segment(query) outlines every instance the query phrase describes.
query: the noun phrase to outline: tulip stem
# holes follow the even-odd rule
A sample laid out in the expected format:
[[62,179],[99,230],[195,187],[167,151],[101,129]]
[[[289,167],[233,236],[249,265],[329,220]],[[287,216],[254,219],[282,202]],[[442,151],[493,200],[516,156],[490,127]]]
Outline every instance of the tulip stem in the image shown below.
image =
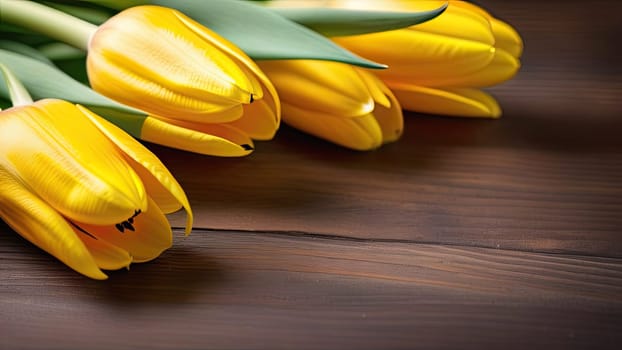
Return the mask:
[[9,92],[11,101],[14,106],[19,106],[28,105],[34,103],[32,98],[24,86],[19,80],[4,64],[0,63],[0,71],[4,76],[5,83]]
[[60,11],[31,1],[17,0],[2,0],[0,3],[0,17],[1,21],[17,25],[51,37],[83,50],[87,50],[92,33],[96,31],[98,27],[95,25]]

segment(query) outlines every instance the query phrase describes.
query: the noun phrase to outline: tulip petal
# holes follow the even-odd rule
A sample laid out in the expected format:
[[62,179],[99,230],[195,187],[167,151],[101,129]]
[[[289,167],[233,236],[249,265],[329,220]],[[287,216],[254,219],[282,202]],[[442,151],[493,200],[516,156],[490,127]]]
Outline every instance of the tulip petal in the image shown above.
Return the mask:
[[464,88],[440,89],[403,84],[388,84],[404,109],[416,112],[451,116],[476,117],[498,118],[501,114],[501,110],[498,104],[494,98],[481,90]]
[[144,262],[152,260],[157,257],[165,250],[171,247],[172,243],[172,233],[169,223],[164,215],[153,200],[149,197],[149,204],[147,210],[140,213],[129,221],[124,224],[118,224],[124,227],[122,231],[114,225],[98,226],[81,223],[76,223],[80,228],[101,240],[125,250],[130,254],[134,262]]
[[403,132],[403,115],[402,108],[397,99],[390,89],[378,78],[370,72],[359,69],[359,74],[368,82],[368,86],[375,87],[387,102],[382,104],[377,103],[374,110],[373,114],[382,132],[383,143],[393,142],[399,139]]
[[[275,128],[271,131],[267,129],[263,131],[262,126],[269,125],[262,123],[258,130],[254,130],[250,131],[245,121],[239,121],[239,123],[231,123],[244,130],[253,138],[260,140],[264,140],[271,139],[278,128],[281,117],[281,108],[280,99],[273,83],[260,68],[257,63],[248,57],[245,53],[232,43],[225,39],[219,40],[215,40],[220,36],[193,20],[187,17],[179,18],[183,22],[198,35],[215,46],[227,53],[248,75],[259,81],[260,88],[256,90],[253,97],[255,101],[264,100],[268,104],[270,113],[267,115],[275,117]],[[261,113],[260,111],[268,112],[264,106],[255,106],[252,104],[244,106],[245,113]],[[258,115],[253,115],[251,119],[261,117]]]
[[[434,87],[484,87],[496,85],[506,81],[514,77],[519,70],[521,65],[519,60],[504,50],[500,49],[494,49],[494,59],[486,66],[477,71],[464,74],[457,74],[450,76],[440,77],[436,77],[428,79],[423,78],[417,79],[411,79],[418,85]],[[391,76],[387,81],[393,80],[398,78]]]
[[279,126],[280,116],[278,119],[272,106],[274,104],[267,101],[272,98],[266,95],[263,99],[256,101],[249,105],[244,105],[244,113],[243,117],[227,124],[244,132],[251,138],[257,140],[271,140],[274,136]]
[[521,56],[523,48],[523,43],[522,39],[516,30],[511,25],[493,17],[491,14],[479,6],[466,1],[451,1],[452,7],[458,7],[478,14],[484,17],[489,21],[495,40],[495,47],[502,49],[506,51],[516,58]]
[[[219,104],[229,100],[229,104],[242,103],[250,103],[253,84],[249,81],[249,77],[223,52],[196,35],[180,18],[187,18],[178,11],[158,6],[138,6],[126,10],[111,18],[97,30],[90,43],[87,64],[89,79],[95,88],[108,95],[138,101],[143,96],[133,96],[124,92],[105,86],[107,82],[99,77],[104,63],[124,68],[127,72],[126,77],[132,78],[134,84],[144,83],[148,89],[142,91],[154,94],[154,98],[167,98],[170,93],[177,94]],[[157,114],[157,111],[146,109],[146,111]],[[147,55],[150,63],[145,65]],[[183,106],[184,101],[175,101]],[[113,82],[119,82],[118,76]]]
[[233,120],[239,117],[239,113],[228,113],[240,103],[221,99],[207,93],[201,98],[193,97],[181,91],[174,91],[165,86],[159,84],[152,80],[147,80],[139,75],[96,55],[90,55],[87,64],[96,68],[89,68],[90,72],[97,72],[89,74],[89,81],[93,89],[106,96],[125,104],[145,111],[152,114],[163,115],[172,115],[189,120],[203,120],[210,121],[211,116],[215,117],[214,122],[221,122],[224,116],[230,116],[224,120]]
[[[219,49],[225,54],[238,63],[240,68],[245,67],[249,69],[257,76],[259,70],[252,60],[241,50],[229,41],[213,31],[190,18],[178,11],[174,11],[179,21],[184,24],[187,28],[200,38],[204,40]],[[262,97],[262,91],[257,80],[253,74],[249,74],[245,71],[245,76],[250,84],[247,90],[254,94],[258,99]]]
[[[491,30],[491,26],[487,17],[478,12],[458,5],[464,1],[449,1],[448,6],[440,16],[428,21],[409,28],[419,31],[438,34],[440,35],[485,43],[491,45],[495,45],[495,38]],[[418,11],[435,8],[435,6],[441,6],[446,1],[402,1],[403,8],[410,11]]]
[[495,46],[506,51],[514,57],[519,58],[522,54],[524,46],[523,40],[516,30],[512,26],[507,23],[492,17],[491,22],[491,26],[496,39],[496,43]]
[[37,246],[51,254],[76,271],[94,279],[106,279],[107,277],[98,267],[95,261],[85,246],[77,236],[64,218],[45,202],[24,187],[24,185],[7,172],[3,163],[0,167],[0,217],[19,234]]
[[283,118],[286,123],[295,128],[345,147],[362,151],[374,149],[378,147],[382,144],[382,131],[372,114],[368,114],[358,117],[343,117],[323,114],[317,112],[283,103]]
[[187,198],[182,188],[177,181],[169,171],[155,155],[129,135],[111,123],[80,106],[77,106],[127,157],[128,162],[140,177],[150,197],[154,199],[159,208],[165,213],[170,213],[179,210],[182,206],[186,211],[187,215],[186,232],[188,235],[192,227],[193,215]]
[[380,77],[412,79],[418,80],[425,79],[430,80],[448,78],[457,75],[462,75],[480,70],[489,64],[494,59],[494,47],[490,44],[408,29],[403,30],[377,33],[352,37],[336,38],[336,42],[364,57],[387,63],[390,68],[376,72]]
[[73,104],[58,100],[41,100],[32,105],[11,109],[0,121],[0,147],[17,174],[39,196],[67,218],[103,225],[115,223],[126,218],[137,209],[144,210],[147,204],[145,190],[140,179],[114,146]]
[[132,261],[132,258],[128,252],[105,241],[97,238],[84,231],[76,226],[72,226],[75,234],[84,244],[100,269],[111,270],[115,270],[123,268],[128,268]]
[[[141,133],[141,139],[147,141],[175,148],[208,155],[230,157],[239,157],[249,155],[253,150],[253,144],[251,139],[247,136],[240,132],[236,133],[234,128],[223,126],[220,127],[220,131],[229,131],[216,134],[211,134],[217,126],[212,127],[196,123],[178,121],[157,117],[148,117],[145,121]],[[209,132],[202,131],[209,129]]]
[[317,112],[348,117],[357,117],[370,113],[374,107],[373,100],[366,85],[352,66],[341,63],[324,61],[302,60],[286,60],[278,61],[260,61],[259,65],[276,87],[281,100],[289,105],[295,105],[301,109],[310,108]]
[[378,78],[373,74],[366,70],[357,68],[356,71],[359,75],[366,85],[371,96],[374,101],[375,107],[381,105],[387,108],[391,108],[391,102],[385,93],[388,89],[384,89],[383,87],[385,84]]

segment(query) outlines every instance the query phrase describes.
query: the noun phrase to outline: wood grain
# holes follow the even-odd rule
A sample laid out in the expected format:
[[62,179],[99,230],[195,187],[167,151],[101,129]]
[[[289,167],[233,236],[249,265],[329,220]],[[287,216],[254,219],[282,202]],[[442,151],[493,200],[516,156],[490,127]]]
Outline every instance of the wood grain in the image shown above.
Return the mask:
[[[462,121],[416,117],[408,119],[404,140],[372,153],[354,153],[323,144],[290,130],[284,130],[275,142],[261,146],[257,154],[245,160],[203,159],[197,156],[176,157],[176,152],[159,150],[158,154],[166,161],[186,188],[192,188],[190,199],[194,209],[207,214],[197,216],[196,225],[202,228],[292,231],[365,238],[431,242],[547,252],[562,252],[621,257],[622,241],[618,239],[622,220],[619,214],[622,207],[622,153],[595,145],[582,150],[536,148],[535,144],[556,133],[559,129],[529,130],[530,119],[505,119],[501,121]],[[575,130],[565,127],[569,132],[582,134],[585,129],[576,123]],[[176,217],[173,224],[183,225],[183,217]],[[606,130],[622,130],[622,120],[612,129]],[[194,164],[190,168],[180,162]]]
[[622,339],[622,324],[618,321],[622,311],[622,261],[615,259],[565,256],[405,243],[366,242],[299,236],[201,231],[176,243],[175,247],[155,262],[133,266],[131,271],[114,272],[107,282],[88,281],[47,257],[35,254],[18,239],[2,238],[2,258],[12,260],[11,268],[1,265],[0,280],[11,280],[11,289],[4,285],[0,290],[1,327],[6,333],[2,340],[6,345],[26,343],[31,338],[56,349],[84,348],[129,349],[138,346],[157,348],[259,348],[282,349],[331,348],[338,344],[358,349],[401,348],[469,348],[507,345],[508,338],[522,347],[602,346],[611,348]]
[[[196,222],[194,233],[185,239],[177,228],[175,246],[153,262],[132,265],[131,270],[111,272],[109,281],[101,282],[85,279],[19,237],[5,225],[0,224],[0,349],[491,349],[617,349],[622,340],[622,102],[622,51],[617,43],[622,34],[618,18],[622,4],[616,1],[503,1],[477,1],[519,29],[526,43],[522,70],[514,80],[491,89],[505,110],[501,120],[471,120],[407,114],[405,135],[400,141],[369,153],[350,152],[283,126],[274,142],[260,142],[254,155],[241,159],[211,158],[149,145],[184,185],[194,209]],[[185,217],[180,213],[170,217],[173,225],[181,228]]]

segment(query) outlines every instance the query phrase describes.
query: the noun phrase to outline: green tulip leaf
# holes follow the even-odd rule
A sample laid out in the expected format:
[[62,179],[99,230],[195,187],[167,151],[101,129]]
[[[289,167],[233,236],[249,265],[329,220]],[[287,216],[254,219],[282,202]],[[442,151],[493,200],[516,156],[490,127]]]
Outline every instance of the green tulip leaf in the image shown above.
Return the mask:
[[[146,117],[145,113],[120,104],[101,95],[91,89],[87,86],[75,80],[61,70],[50,64],[22,54],[0,49],[0,63],[4,64],[22,83],[34,99],[54,98],[61,99],[75,103],[97,111],[101,116],[114,123],[135,137],[140,137],[143,123]],[[4,84],[0,84],[0,97],[9,98],[9,92]]]
[[47,64],[53,65],[52,61],[42,53],[36,49],[32,47],[18,42],[6,40],[0,40],[0,50],[11,51],[15,53],[21,54],[40,61]]
[[271,8],[271,10],[282,16],[322,34],[329,37],[338,36],[357,35],[399,29],[425,22],[436,17],[445,11],[447,4],[433,10],[417,12],[398,12],[368,11],[344,9],[322,8]]
[[186,0],[150,0],[149,3],[177,9],[232,42],[252,58],[258,60],[291,59],[308,59],[325,60],[342,62],[369,68],[386,68],[386,66],[360,57],[340,47],[325,37],[305,27],[283,17],[271,10],[251,2],[231,0],[212,0],[208,1]]

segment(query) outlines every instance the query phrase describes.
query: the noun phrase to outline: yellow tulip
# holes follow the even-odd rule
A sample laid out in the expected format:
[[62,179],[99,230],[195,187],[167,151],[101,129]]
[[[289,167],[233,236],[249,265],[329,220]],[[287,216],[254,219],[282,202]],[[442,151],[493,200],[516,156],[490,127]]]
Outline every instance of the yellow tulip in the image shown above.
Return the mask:
[[361,35],[333,38],[336,43],[366,58],[387,64],[389,68],[375,73],[389,86],[405,109],[427,113],[459,116],[490,117],[500,117],[501,110],[494,98],[479,88],[495,85],[512,78],[520,67],[519,58],[522,52],[523,44],[519,34],[508,24],[493,17],[482,8],[464,1],[392,0],[381,1],[365,0],[323,0],[317,1],[273,0],[269,4],[274,7],[303,7],[326,6],[336,8],[391,11],[419,11],[435,9],[448,2],[448,8],[439,16],[427,22],[404,29]]
[[395,141],[401,136],[403,128],[402,110],[398,102],[388,88],[376,77],[363,69],[337,62],[304,60],[276,60],[274,61],[260,61],[259,65],[274,84],[281,98],[284,122],[305,132],[355,150],[368,150],[376,148],[385,143]]
[[187,234],[192,227],[192,214],[187,198],[181,187],[160,161],[142,145],[121,130],[85,108],[64,101],[48,99],[27,105],[14,107],[0,112],[0,217],[21,235],[80,273],[95,279],[105,279],[106,275],[100,269],[111,270],[129,266],[131,262],[141,262],[154,259],[172,244],[171,228],[164,214],[183,208],[187,211]]
[[[176,10],[155,6],[138,6],[123,11],[111,18],[94,31],[88,44],[87,67],[89,81],[93,89],[108,97],[148,113],[152,116],[145,125],[145,139],[204,153],[222,156],[243,156],[253,151],[253,140],[270,140],[274,135],[280,123],[280,108],[279,99],[273,85],[252,60],[235,46],[213,32]],[[193,137],[204,135],[212,135],[210,150],[200,146]]]

